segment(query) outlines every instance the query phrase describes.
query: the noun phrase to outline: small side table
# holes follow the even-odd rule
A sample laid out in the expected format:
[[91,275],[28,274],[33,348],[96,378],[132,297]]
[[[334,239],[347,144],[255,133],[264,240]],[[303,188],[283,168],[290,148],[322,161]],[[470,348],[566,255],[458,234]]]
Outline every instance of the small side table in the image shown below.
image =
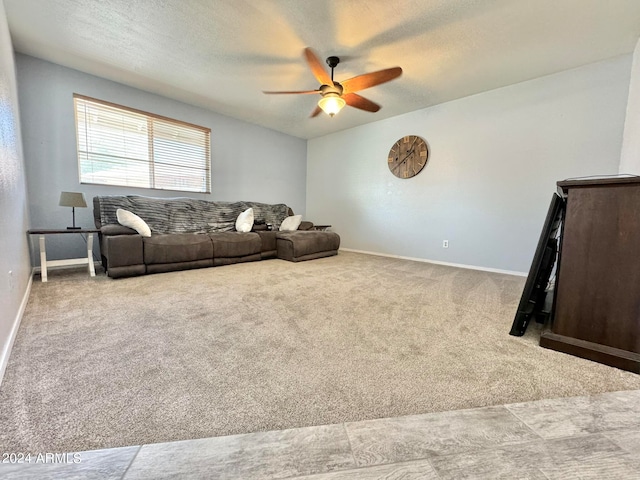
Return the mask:
[[[47,282],[47,269],[51,267],[61,266],[82,265],[88,265],[88,271],[91,277],[95,276],[95,271],[93,257],[93,235],[100,231],[96,229],[32,229],[27,232],[30,235],[39,235],[39,242],[41,266],[41,278],[42,282]],[[52,234],[87,234],[87,257],[70,259],[47,261],[46,252],[45,237]]]

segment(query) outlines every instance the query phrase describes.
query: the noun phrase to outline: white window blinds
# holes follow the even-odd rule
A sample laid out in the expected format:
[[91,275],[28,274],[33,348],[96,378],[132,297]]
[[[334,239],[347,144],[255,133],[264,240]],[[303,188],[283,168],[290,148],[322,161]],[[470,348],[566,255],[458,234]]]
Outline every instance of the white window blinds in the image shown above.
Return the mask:
[[86,183],[181,191],[210,193],[210,129],[74,94],[76,121],[78,158],[81,183]]

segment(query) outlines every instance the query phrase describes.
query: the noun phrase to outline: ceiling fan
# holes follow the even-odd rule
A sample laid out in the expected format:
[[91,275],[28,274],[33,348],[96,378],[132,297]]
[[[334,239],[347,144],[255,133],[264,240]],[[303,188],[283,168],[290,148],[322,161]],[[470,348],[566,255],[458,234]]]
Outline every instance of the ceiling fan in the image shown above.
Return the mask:
[[333,80],[334,69],[340,62],[339,57],[331,56],[326,59],[326,63],[331,69],[331,74],[329,75],[315,53],[311,48],[304,48],[304,54],[305,58],[313,74],[321,85],[318,89],[302,91],[262,91],[266,94],[312,94],[319,93],[322,97],[309,117],[316,117],[322,110],[332,117],[346,105],[370,112],[377,112],[382,106],[355,93],[355,92],[384,83],[399,77],[402,73],[402,69],[398,67],[389,68],[357,76],[341,82],[337,82]]

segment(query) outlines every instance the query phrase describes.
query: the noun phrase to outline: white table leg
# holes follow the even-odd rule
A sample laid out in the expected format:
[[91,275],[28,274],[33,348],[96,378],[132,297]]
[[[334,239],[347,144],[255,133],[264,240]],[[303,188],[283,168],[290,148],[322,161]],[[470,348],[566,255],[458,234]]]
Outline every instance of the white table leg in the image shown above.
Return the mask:
[[87,237],[87,249],[88,267],[90,276],[93,277],[95,276],[95,269],[93,259],[93,233],[89,233]]
[[45,236],[41,235],[39,238],[40,255],[41,267],[41,282],[47,282],[47,262],[46,257]]

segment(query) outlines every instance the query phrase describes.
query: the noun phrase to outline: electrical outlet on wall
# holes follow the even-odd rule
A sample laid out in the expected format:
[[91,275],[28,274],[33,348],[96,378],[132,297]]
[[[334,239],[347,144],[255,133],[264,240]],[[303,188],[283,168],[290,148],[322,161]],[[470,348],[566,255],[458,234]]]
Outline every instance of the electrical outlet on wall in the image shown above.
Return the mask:
[[448,240],[443,240],[442,245],[443,248],[449,248],[449,244]]

